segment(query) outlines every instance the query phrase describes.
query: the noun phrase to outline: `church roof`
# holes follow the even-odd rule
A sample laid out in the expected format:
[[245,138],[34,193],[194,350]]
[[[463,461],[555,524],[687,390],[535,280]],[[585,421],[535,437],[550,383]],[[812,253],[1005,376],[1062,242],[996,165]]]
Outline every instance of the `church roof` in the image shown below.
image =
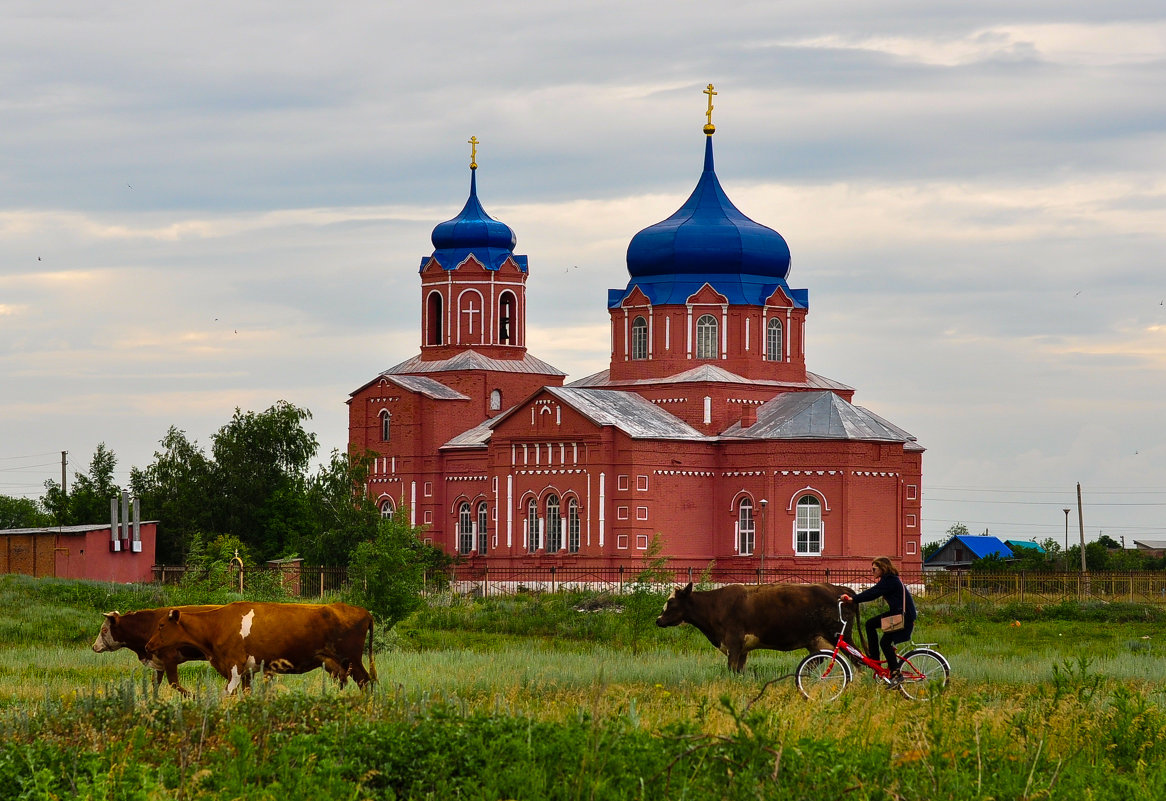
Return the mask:
[[406,375],[385,375],[384,377],[391,382],[407,390],[439,400],[469,400],[469,397],[437,381],[427,377]]
[[499,418],[493,418],[482,423],[457,435],[442,445],[440,449],[453,448],[483,448],[488,445],[492,432],[492,423]]
[[699,275],[739,275],[766,276],[784,281],[790,269],[790,253],[787,243],[779,233],[750,219],[735,207],[722,188],[714,170],[712,138],[710,133],[705,140],[704,170],[693,192],[684,204],[670,218],[642,230],[633,237],[627,250],[627,269],[633,279],[652,276]]
[[[508,257],[514,258],[521,270],[526,271],[527,265],[525,257],[515,257],[513,252],[516,242],[514,231],[507,225],[487,214],[478,199],[476,189],[476,166],[472,164],[470,194],[462,210],[453,218],[438,224],[432,232],[431,240],[435,249],[431,257],[445,270],[455,269],[472,253],[487,269],[497,270]],[[429,256],[421,261],[422,268],[431,261]]]
[[796,382],[747,378],[711,364],[703,364],[683,372],[663,378],[650,378],[631,381],[622,381],[617,384],[611,383],[609,370],[604,370],[569,383],[568,387],[579,388],[597,388],[613,386],[642,386],[655,384],[702,383],[723,383],[746,384],[784,389],[814,389],[838,391],[852,391],[853,388],[842,383],[807,371],[805,382]]
[[835,393],[827,391],[785,393],[757,408],[757,422],[744,429],[738,422],[721,433],[726,437],[752,439],[827,439],[883,441],[905,443],[914,441],[915,437],[865,409],[849,403]]
[[614,426],[630,436],[639,439],[683,439],[706,440],[710,439],[678,418],[662,409],[636,393],[619,391],[565,387],[546,387],[545,390],[600,426]]
[[490,358],[472,350],[466,350],[448,359],[442,360],[423,360],[421,356],[417,355],[384,371],[382,375],[457,371],[466,370],[479,370],[510,373],[521,373],[561,376],[566,374],[548,363],[529,354],[518,360],[503,360]]

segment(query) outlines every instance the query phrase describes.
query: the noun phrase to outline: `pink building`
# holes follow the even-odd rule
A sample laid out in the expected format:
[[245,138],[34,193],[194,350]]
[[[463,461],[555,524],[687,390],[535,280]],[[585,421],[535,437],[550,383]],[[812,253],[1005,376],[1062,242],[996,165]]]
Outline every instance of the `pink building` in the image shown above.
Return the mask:
[[111,536],[111,524],[103,524],[0,530],[0,573],[16,573],[34,576],[121,582],[151,582],[153,578],[152,568],[155,559],[156,521],[141,522],[136,540],[133,527],[119,528],[118,537]]
[[639,231],[627,251],[628,285],[606,293],[612,334],[610,368],[564,386],[564,373],[528,353],[525,325],[528,258],[514,253],[515,235],[509,227],[486,214],[477,198],[476,164],[471,163],[469,198],[460,214],[433,229],[433,253],[421,259],[421,351],[360,386],[350,397],[349,448],[377,455],[368,487],[389,515],[405,504],[433,542],[477,565],[638,567],[655,536],[673,567],[754,568],[866,568],[872,556],[889,555],[909,568],[920,568],[921,448],[911,434],[853,402],[855,389],[805,369],[809,291],[789,287],[790,251],[781,234],[748,218],[731,203],[715,174],[711,124],[705,127],[704,169],[690,198],[671,218]]

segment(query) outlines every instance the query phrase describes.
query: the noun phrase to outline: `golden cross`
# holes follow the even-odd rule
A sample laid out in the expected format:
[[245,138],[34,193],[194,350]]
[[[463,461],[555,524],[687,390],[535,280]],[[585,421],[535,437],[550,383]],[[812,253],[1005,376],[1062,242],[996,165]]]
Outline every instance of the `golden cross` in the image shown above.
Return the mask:
[[475,136],[471,136],[470,140],[468,140],[472,147],[470,168],[473,169],[477,169],[476,158],[476,149],[479,142]]
[[711,117],[714,108],[713,103],[713,96],[719,94],[714,89],[713,84],[709,83],[707,89],[702,92],[708,96],[708,105],[706,113],[707,121],[709,125],[712,125]]

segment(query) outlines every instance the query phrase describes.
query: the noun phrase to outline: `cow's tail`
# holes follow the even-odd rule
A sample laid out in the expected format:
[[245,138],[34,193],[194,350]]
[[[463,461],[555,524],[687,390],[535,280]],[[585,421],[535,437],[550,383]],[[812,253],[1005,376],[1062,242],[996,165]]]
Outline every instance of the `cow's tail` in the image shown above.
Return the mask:
[[369,674],[372,681],[377,682],[377,675],[374,658],[374,628],[375,622],[370,614],[368,633]]

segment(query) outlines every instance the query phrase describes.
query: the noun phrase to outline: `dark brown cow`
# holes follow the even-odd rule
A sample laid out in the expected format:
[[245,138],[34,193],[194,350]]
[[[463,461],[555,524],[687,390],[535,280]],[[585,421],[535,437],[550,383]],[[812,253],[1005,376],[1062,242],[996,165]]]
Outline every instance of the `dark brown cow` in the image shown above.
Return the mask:
[[[321,605],[249,602],[242,601],[205,611],[190,612],[177,608],[171,610],[159,623],[155,633],[145,647],[153,654],[175,648],[194,647],[206,654],[213,667],[228,681],[227,692],[231,693],[241,684],[246,688],[250,686],[252,674],[261,669],[266,673],[302,673],[324,666],[343,687],[350,675],[362,689],[376,677],[373,655],[373,618],[366,609],[341,603]],[[370,673],[366,672],[362,662],[362,653],[367,636]]]
[[[170,686],[185,695],[191,694],[178,682],[177,665],[187,661],[204,661],[208,658],[195,647],[173,648],[151,655],[147,652],[146,644],[155,633],[159,623],[169,612],[172,607],[132,611],[123,615],[116,611],[104,613],[105,619],[91,649],[98,653],[115,651],[124,647],[133,651],[144,666],[155,669],[154,684],[159,685],[164,674]],[[184,611],[204,611],[217,608],[217,606],[179,606]]]
[[[827,584],[731,585],[708,591],[694,591],[691,583],[673,591],[656,623],[660,628],[688,623],[699,629],[713,646],[726,653],[730,670],[743,672],[748,653],[756,649],[788,651],[804,647],[811,652],[823,649],[832,649],[841,625],[838,615],[838,600],[843,593],[852,594],[848,588]],[[853,605],[845,605],[847,642],[852,642],[854,617]]]

